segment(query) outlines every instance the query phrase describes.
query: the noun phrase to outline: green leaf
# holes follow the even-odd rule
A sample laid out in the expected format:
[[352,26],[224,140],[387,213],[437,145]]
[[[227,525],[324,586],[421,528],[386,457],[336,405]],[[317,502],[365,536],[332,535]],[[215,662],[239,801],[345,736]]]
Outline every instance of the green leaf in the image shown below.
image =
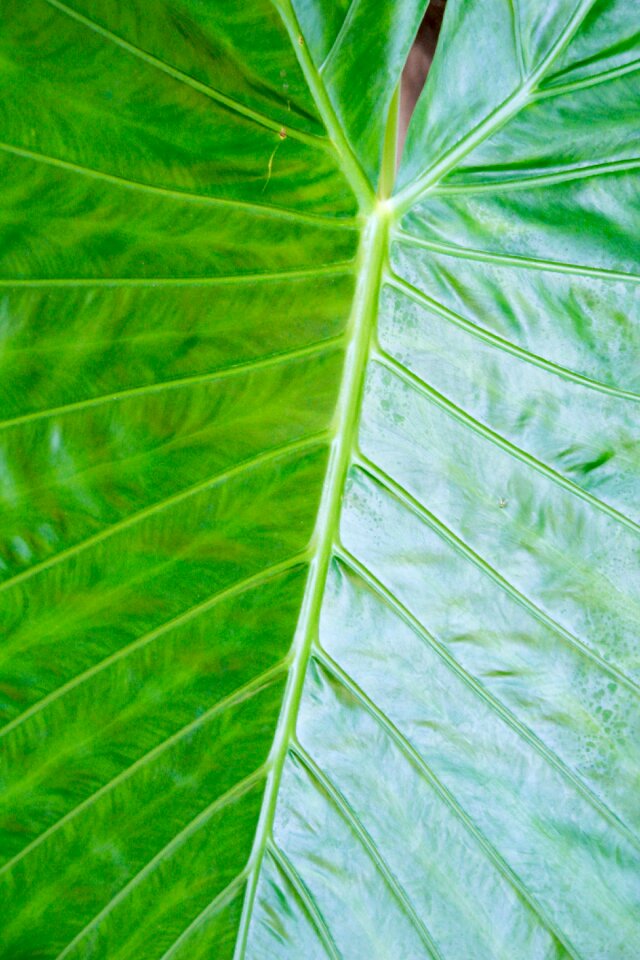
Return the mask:
[[640,954],[640,679],[638,670],[640,485],[637,106],[640,95],[640,37],[630,4],[621,0],[449,0],[433,69],[414,113],[397,179],[394,170],[399,77],[425,9],[425,0],[152,0],[4,0],[0,37],[2,206],[0,210],[0,785],[1,960],[362,960],[635,960]]

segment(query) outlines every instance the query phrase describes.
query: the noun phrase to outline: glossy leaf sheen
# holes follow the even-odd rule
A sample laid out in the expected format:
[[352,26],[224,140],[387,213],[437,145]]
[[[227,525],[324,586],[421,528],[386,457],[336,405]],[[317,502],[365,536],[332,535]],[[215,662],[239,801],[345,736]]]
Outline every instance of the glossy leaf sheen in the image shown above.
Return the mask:
[[640,40],[629,0],[449,0],[435,63],[414,115],[394,188],[396,89],[425,0],[152,0],[2,0],[0,42],[0,401],[0,723],[0,943],[5,960],[340,960],[636,960],[640,953],[639,453],[638,138]]

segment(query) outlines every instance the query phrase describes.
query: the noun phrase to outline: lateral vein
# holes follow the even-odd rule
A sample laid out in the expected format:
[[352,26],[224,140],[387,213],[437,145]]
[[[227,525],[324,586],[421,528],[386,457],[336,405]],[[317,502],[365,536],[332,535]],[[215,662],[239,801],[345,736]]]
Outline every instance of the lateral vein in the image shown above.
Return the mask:
[[640,697],[640,687],[636,681],[615,665],[604,659],[593,649],[565,628],[513,585],[412,495],[385,472],[365,456],[360,454],[360,468],[371,476],[373,480],[424,522],[445,541],[482,571],[532,615],[569,644],[575,647],[602,669]]
[[568,167],[544,174],[531,175],[504,180],[494,180],[448,183],[434,186],[431,192],[434,195],[475,195],[479,193],[486,193],[522,190],[534,187],[559,184],[579,180],[637,170],[640,166],[640,158],[629,158],[629,159]]
[[555,363],[516,345],[462,317],[428,296],[400,277],[389,274],[388,283],[411,299],[436,313],[477,338],[561,378],[575,382],[585,387],[623,400],[640,401],[640,395],[611,386],[601,381],[593,380],[568,368]]
[[498,715],[504,723],[512,729],[526,742],[551,766],[555,767],[561,774],[590,804],[617,831],[633,846],[640,850],[640,839],[632,831],[557,754],[508,707],[472,674],[468,672],[448,650],[445,644],[437,639],[433,633],[397,598],[367,566],[341,545],[335,550],[338,561],[352,571],[370,591],[434,651],[447,667]]
[[592,494],[522,448],[514,444],[481,422],[434,389],[424,380],[401,363],[385,350],[379,347],[379,362],[401,379],[413,390],[455,419],[512,456],[544,476],[557,485],[583,500],[588,504],[634,532],[640,535],[640,524]]
[[640,275],[601,268],[523,256],[523,255],[497,253],[452,245],[419,237],[404,230],[396,230],[393,237],[397,242],[430,250],[460,259],[464,259],[556,273],[597,278],[606,281],[616,281],[640,283]]
[[92,536],[83,540],[0,583],[0,593],[64,561],[157,513],[211,487],[240,475],[252,468],[263,466],[279,457],[302,451],[320,445],[328,437],[325,431],[264,452],[210,477],[157,502],[111,525]]
[[293,888],[301,903],[305,912],[325,950],[331,960],[342,960],[339,954],[328,926],[298,872],[291,861],[274,841],[270,840],[267,847],[268,852]]
[[532,100],[540,100],[573,93],[592,86],[607,82],[640,70],[640,59],[636,59],[628,63],[576,80],[537,89],[532,96]]
[[212,383],[259,371],[307,357],[319,356],[339,346],[344,340],[343,335],[339,336],[288,351],[252,360],[202,374],[163,381],[125,389],[50,408],[34,411],[8,420],[0,421],[0,431],[36,421],[74,413],[106,404],[176,389]]
[[[274,120],[252,109],[170,65],[80,13],[60,0],[46,0],[50,5],[141,60],[200,93],[218,102],[234,112],[267,128],[278,132],[282,127],[282,123]],[[327,149],[331,144],[324,138],[306,133],[287,126],[287,135],[308,145]]]
[[287,665],[286,659],[241,686],[231,694],[219,701],[194,720],[179,729],[148,751],[59,819],[28,844],[16,855],[0,867],[0,875],[9,872],[21,861],[65,825],[116,787],[186,736],[216,716],[259,694],[285,672]]
[[194,817],[130,879],[79,932],[54,960],[64,960],[83,939],[93,930],[138,886],[144,881],[163,860],[168,860],[182,844],[206,824],[211,817],[248,793],[266,774],[264,767],[260,767],[241,781],[235,784],[225,793],[217,798]]
[[[0,149],[10,154],[58,168],[76,174],[109,183],[118,187],[162,197],[167,199],[235,209],[259,215],[320,225],[330,229],[352,228],[354,222],[350,219],[310,213],[279,206],[201,194],[154,185],[113,174],[17,146],[4,142],[0,142]],[[54,0],[45,0],[50,3]]]
[[252,284],[264,282],[278,282],[287,280],[310,279],[320,276],[342,275],[353,272],[354,266],[353,261],[336,261],[335,263],[306,268],[258,273],[243,273],[232,275],[181,277],[160,276],[154,277],[88,277],[38,278],[0,277],[0,288],[67,288],[74,287],[85,288],[104,287],[108,288],[133,287],[161,288],[167,286],[231,286],[239,284]]
[[237,875],[196,917],[161,956],[158,960],[169,960],[189,938],[209,917],[213,916],[235,899],[247,875],[247,868]]
[[75,688],[136,651],[150,644],[160,637],[196,618],[226,600],[261,586],[268,581],[292,570],[308,561],[308,553],[302,553],[266,568],[251,576],[244,578],[217,592],[205,600],[193,606],[116,651],[84,671],[76,675],[25,710],[0,729],[0,738],[2,738]]
[[541,907],[500,853],[461,806],[455,797],[436,775],[415,747],[391,720],[366,693],[326,651],[322,650],[315,655],[325,668],[362,706],[373,718],[396,744],[407,761],[413,765],[445,804],[463,824],[468,832],[473,838],[504,879],[513,887],[547,931],[562,945],[573,960],[582,960],[556,925],[546,917]]
[[[375,845],[368,832],[341,792],[298,741],[291,746],[291,752],[305,768],[310,776],[327,796],[354,833],[370,859],[431,955],[436,960],[444,960],[432,936],[418,915],[405,890]],[[318,652],[317,659],[325,666],[323,655]]]

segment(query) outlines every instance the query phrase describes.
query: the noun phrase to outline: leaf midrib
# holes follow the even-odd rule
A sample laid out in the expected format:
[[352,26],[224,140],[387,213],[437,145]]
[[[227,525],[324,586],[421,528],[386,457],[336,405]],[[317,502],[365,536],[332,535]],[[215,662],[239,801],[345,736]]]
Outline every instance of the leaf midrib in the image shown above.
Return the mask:
[[349,346],[345,361],[337,408],[338,415],[312,543],[314,555],[292,649],[293,662],[272,748],[272,763],[251,858],[253,867],[249,880],[236,948],[236,957],[244,959],[248,933],[261,867],[272,830],[278,792],[286,758],[291,747],[307,667],[317,633],[324,590],[339,523],[343,491],[347,473],[354,451],[364,379],[375,325],[378,297],[388,246],[389,219],[385,206],[381,204],[371,216],[363,234],[359,255],[360,268],[348,334]]
[[[244,960],[258,884],[265,856],[273,841],[272,830],[285,761],[293,745],[296,720],[307,668],[317,633],[324,590],[339,523],[343,489],[354,449],[366,369],[376,322],[378,297],[388,253],[390,210],[385,199],[376,201],[370,185],[340,125],[319,72],[310,57],[290,0],[273,0],[284,22],[318,110],[335,148],[338,162],[357,199],[363,226],[357,260],[357,282],[346,337],[348,345],[338,398],[332,445],[311,546],[314,553],[291,651],[292,664],[269,759],[270,769],[249,863],[249,875],[234,954],[236,960]],[[382,189],[391,188],[395,167],[395,150],[387,149],[396,125],[397,101],[395,97],[391,107],[381,177]]]

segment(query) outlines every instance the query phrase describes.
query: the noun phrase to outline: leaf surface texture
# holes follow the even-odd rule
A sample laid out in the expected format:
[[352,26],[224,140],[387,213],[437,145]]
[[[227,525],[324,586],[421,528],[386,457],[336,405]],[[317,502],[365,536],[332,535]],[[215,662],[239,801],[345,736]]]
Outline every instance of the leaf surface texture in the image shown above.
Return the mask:
[[397,83],[426,6],[418,0],[259,0],[245,5],[198,1],[3,0],[0,39],[0,161],[4,202],[0,214],[0,884],[3,918],[0,956],[9,960],[326,960],[635,960],[640,954],[639,671],[640,569],[638,146],[640,39],[630,5],[620,0],[449,0],[435,62],[413,116],[400,169],[394,174]]

